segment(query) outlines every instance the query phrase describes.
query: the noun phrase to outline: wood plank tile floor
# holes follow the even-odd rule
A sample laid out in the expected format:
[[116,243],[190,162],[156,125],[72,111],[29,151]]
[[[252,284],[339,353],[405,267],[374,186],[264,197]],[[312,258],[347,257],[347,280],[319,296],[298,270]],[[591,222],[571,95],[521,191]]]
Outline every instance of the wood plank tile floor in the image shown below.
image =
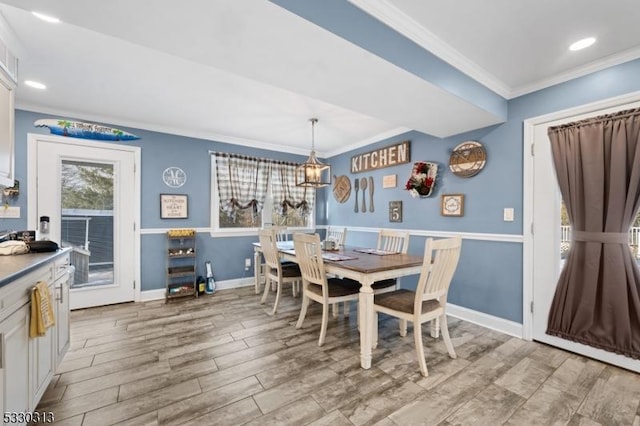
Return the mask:
[[270,316],[271,305],[261,305],[251,287],[223,291],[196,299],[124,304],[72,312],[71,348],[37,408],[53,412],[58,425],[241,425],[552,425],[640,425],[640,375],[537,343],[524,341],[464,321],[449,319],[450,330],[458,358],[450,359],[441,339],[434,340],[423,330],[429,377],[420,376],[410,328],[406,338],[399,337],[397,320],[381,316],[379,341],[370,370],[359,367],[359,344],[354,305],[350,316],[330,319],[325,346],[318,347],[320,306],[313,303],[302,330],[295,329],[301,299],[285,294],[277,315]]

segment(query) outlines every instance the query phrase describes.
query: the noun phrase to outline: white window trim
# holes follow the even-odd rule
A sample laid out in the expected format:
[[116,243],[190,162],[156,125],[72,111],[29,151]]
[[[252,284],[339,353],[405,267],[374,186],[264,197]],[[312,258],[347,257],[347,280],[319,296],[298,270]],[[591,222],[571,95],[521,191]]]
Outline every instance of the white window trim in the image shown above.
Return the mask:
[[[219,199],[215,155],[210,155],[211,166],[210,173],[211,177],[210,200],[210,225],[211,227],[210,236],[215,237],[219,237],[254,236],[258,234],[260,227],[242,228],[231,228],[227,229],[219,227],[219,217],[220,201]],[[313,208],[310,215],[307,227],[289,227],[288,230],[293,231],[306,231],[315,230],[316,226],[316,216],[317,202],[314,202]],[[269,176],[269,184],[267,196],[271,196],[271,176]],[[264,219],[265,209],[262,210],[262,223],[266,223]]]

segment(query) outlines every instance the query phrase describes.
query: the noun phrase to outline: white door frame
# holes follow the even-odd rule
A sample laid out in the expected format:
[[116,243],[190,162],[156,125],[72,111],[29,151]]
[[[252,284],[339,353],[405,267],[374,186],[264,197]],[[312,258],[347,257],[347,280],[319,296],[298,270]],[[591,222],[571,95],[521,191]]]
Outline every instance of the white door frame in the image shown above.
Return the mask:
[[[627,94],[603,100],[572,108],[555,112],[541,116],[531,118],[524,121],[523,150],[523,235],[524,239],[523,252],[523,339],[532,340],[534,336],[534,330],[533,313],[531,309],[534,297],[534,243],[533,232],[535,232],[534,221],[534,154],[535,130],[537,126],[586,114],[592,114],[596,115],[604,109],[620,107],[631,103],[640,101],[640,91]],[[592,349],[599,352],[603,361],[615,363],[619,362],[609,359],[614,354],[616,359],[621,356],[598,349]],[[622,360],[624,368],[628,368],[638,371],[638,361],[628,359]]]
[[27,189],[27,223],[28,229],[37,229],[38,225],[37,210],[37,189],[36,185],[37,181],[37,140],[44,140],[57,143],[87,147],[92,148],[115,149],[133,153],[135,168],[133,187],[134,195],[133,215],[135,228],[133,237],[134,243],[134,257],[133,261],[135,286],[134,291],[134,301],[138,303],[141,299],[141,255],[140,250],[141,182],[140,164],[141,164],[141,147],[116,144],[52,135],[35,134],[29,133],[27,136],[28,143],[27,150],[27,178],[28,182]]

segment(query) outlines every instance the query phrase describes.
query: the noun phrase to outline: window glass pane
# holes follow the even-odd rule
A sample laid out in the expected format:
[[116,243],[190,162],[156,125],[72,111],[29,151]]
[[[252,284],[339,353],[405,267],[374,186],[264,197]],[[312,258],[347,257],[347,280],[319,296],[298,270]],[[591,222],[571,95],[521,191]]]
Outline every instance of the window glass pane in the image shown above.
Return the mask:
[[[285,214],[280,214],[278,204],[274,202],[272,187],[282,188],[280,175],[276,171],[272,171],[269,177],[269,185],[265,199],[262,212],[254,218],[252,208],[236,211],[236,218],[229,217],[220,201],[217,185],[219,179],[223,181],[228,181],[230,175],[224,170],[216,170],[217,166],[215,157],[212,157],[212,181],[214,184],[212,187],[212,211],[216,213],[212,218],[212,226],[214,229],[227,230],[236,230],[262,228],[264,224],[268,225],[309,228],[314,224],[314,207],[315,190],[308,190],[307,197],[310,206],[312,206],[311,211],[307,216],[301,217],[299,211],[293,208],[288,208]],[[278,190],[282,193],[282,189]]]
[[220,209],[218,213],[219,219],[219,228],[251,228],[262,227],[262,215],[258,214],[255,218],[252,214],[252,209],[237,210],[235,219],[228,216],[226,212]]
[[114,278],[113,230],[114,180],[114,172],[113,165],[109,164],[76,162],[63,160],[61,174],[62,189],[61,240],[62,247],[72,247],[71,262],[76,267],[73,288],[113,284]]
[[[572,228],[569,222],[567,213],[564,201],[562,201],[560,213],[561,227],[560,248],[561,262],[561,266],[568,255],[571,244],[571,232]],[[640,264],[640,213],[639,211],[630,230],[629,239],[629,246],[637,262]]]

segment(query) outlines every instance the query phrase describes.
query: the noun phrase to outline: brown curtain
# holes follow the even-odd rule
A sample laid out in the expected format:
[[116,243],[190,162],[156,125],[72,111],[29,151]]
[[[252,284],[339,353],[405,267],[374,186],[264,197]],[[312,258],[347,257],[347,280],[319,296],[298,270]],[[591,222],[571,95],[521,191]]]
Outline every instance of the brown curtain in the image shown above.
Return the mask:
[[640,360],[640,272],[628,245],[629,229],[640,206],[640,108],[550,128],[548,132],[551,143],[553,158],[561,192],[573,230],[571,248],[557,285],[549,316],[547,333]]

